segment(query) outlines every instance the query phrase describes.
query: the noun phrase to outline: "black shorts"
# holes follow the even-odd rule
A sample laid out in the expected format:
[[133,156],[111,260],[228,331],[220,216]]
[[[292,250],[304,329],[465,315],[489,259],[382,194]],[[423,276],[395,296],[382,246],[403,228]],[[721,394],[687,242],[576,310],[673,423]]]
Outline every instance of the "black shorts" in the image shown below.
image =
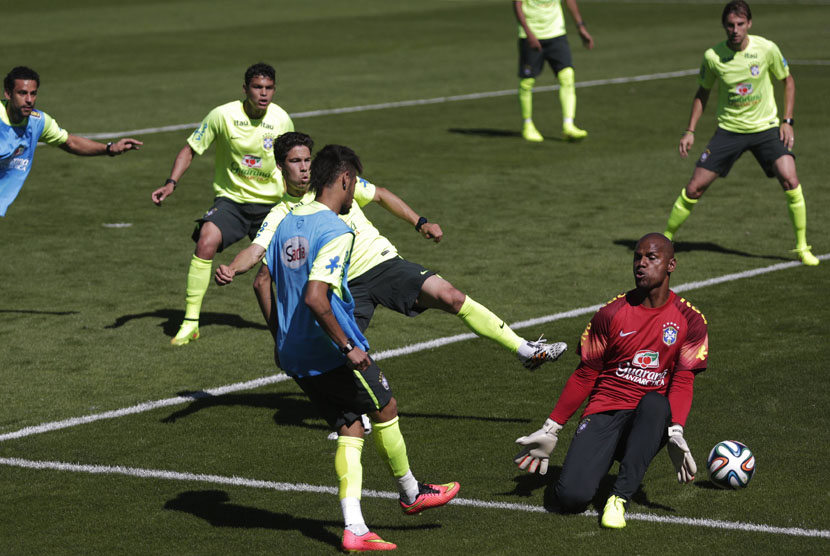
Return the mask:
[[786,155],[795,156],[780,140],[778,128],[772,128],[758,133],[737,133],[725,130],[719,127],[707,145],[695,166],[709,170],[718,174],[722,177],[726,177],[736,161],[745,151],[750,150],[768,177],[775,177],[774,167],[775,161],[782,156]]
[[240,240],[246,235],[253,240],[264,219],[273,207],[273,204],[239,203],[223,197],[216,197],[213,205],[201,218],[196,220],[197,224],[192,236],[194,242],[198,242],[203,222],[211,222],[219,228],[222,234],[222,243],[219,248],[219,252]]
[[365,331],[378,304],[413,318],[426,309],[415,306],[423,284],[427,278],[437,273],[400,257],[396,257],[379,264],[363,274],[348,282],[348,288],[355,302],[354,316],[360,330]]
[[527,39],[519,39],[519,78],[533,78],[540,74],[544,68],[544,64],[546,60],[557,75],[565,67],[573,67],[572,57],[566,35],[553,38],[540,40],[542,51],[533,50],[529,47]]
[[297,383],[307,395],[312,403],[331,428],[336,431],[341,427],[360,420],[361,415],[380,410],[390,402],[393,396],[389,383],[378,366],[373,362],[365,371],[351,370],[344,366],[320,375],[303,378],[294,378]]

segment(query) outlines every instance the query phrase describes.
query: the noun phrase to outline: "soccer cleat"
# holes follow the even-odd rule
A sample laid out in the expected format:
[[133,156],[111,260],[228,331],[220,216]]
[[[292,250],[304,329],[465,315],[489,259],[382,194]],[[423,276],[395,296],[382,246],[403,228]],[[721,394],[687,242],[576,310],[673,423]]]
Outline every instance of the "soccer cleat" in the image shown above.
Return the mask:
[[820,260],[811,253],[811,246],[806,246],[802,248],[795,248],[792,252],[796,253],[798,257],[804,265],[809,266],[817,266],[820,264]]
[[620,496],[612,495],[609,498],[604,509],[601,521],[601,525],[606,528],[621,529],[626,527],[625,515],[626,507],[625,509],[626,500]]
[[533,349],[533,353],[528,357],[520,357],[525,368],[531,370],[535,370],[544,363],[548,361],[556,361],[567,349],[567,344],[563,342],[555,342],[551,344],[547,343],[541,335],[538,340],[533,342],[526,341],[527,345]]
[[570,141],[574,141],[581,140],[587,137],[588,132],[584,130],[579,128],[572,123],[563,124],[562,134],[564,139]]
[[399,500],[402,509],[405,514],[412,515],[416,514],[428,509],[445,505],[456,496],[460,489],[460,485],[457,481],[445,484],[428,484],[418,483],[419,493],[415,501],[410,504],[406,504],[403,500]]
[[200,336],[199,329],[197,320],[185,319],[175,337],[169,342],[174,346],[182,346],[187,344],[192,341],[197,340]]
[[541,134],[536,128],[532,121],[526,121],[523,126],[522,137],[526,140],[532,142],[540,142],[544,141],[544,137]]
[[371,551],[388,551],[397,549],[397,545],[384,540],[376,534],[372,532],[368,532],[363,535],[359,536],[346,529],[344,532],[342,540],[342,549],[348,553],[353,553]]

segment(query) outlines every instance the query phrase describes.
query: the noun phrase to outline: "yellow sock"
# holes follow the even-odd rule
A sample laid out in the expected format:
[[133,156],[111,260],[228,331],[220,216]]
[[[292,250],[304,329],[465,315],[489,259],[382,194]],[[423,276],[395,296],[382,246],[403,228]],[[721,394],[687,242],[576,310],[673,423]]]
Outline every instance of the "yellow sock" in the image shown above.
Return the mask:
[[525,78],[520,80],[519,85],[519,92],[518,92],[521,115],[524,120],[530,120],[532,117],[532,89],[535,82],[535,78]]
[[563,122],[573,123],[575,117],[576,107],[576,99],[574,71],[572,67],[568,67],[561,70],[557,75],[560,86],[559,91],[559,95],[563,118]]
[[807,247],[806,232],[806,204],[800,183],[795,189],[785,191],[787,198],[788,210],[793,228],[796,236],[796,249],[803,249]]
[[335,470],[338,478],[339,486],[339,496],[341,500],[347,497],[361,499],[362,481],[362,467],[361,458],[364,439],[356,437],[338,436],[337,445],[335,456]]
[[515,354],[523,340],[499,318],[488,309],[475,301],[471,297],[467,296],[458,314],[459,318],[475,333],[481,337],[487,338],[496,342]]
[[389,421],[382,423],[373,423],[373,434],[375,445],[379,453],[387,463],[394,477],[402,477],[408,473],[410,468],[407,455],[405,442],[399,427],[399,418],[395,417]]
[[202,302],[209,285],[211,276],[212,264],[212,260],[205,260],[193,255],[190,265],[187,278],[186,297],[185,319],[198,321],[200,313]]
[[676,200],[673,206],[667,222],[666,230],[664,234],[668,239],[672,240],[675,233],[688,217],[698,200],[696,199],[691,199],[687,196],[684,188]]

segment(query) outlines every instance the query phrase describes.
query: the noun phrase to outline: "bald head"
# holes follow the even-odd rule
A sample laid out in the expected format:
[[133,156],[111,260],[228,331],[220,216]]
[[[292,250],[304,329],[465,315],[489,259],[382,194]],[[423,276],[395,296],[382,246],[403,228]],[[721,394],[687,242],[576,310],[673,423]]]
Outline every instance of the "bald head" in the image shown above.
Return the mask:
[[670,259],[674,257],[674,245],[667,237],[660,233],[653,232],[645,235],[638,241],[637,246],[638,247],[645,242],[653,242],[655,246],[659,246],[660,251]]
[[663,235],[658,233],[649,233],[642,237],[635,246],[633,266],[634,275],[637,292],[646,306],[656,307],[662,305],[668,297],[670,276],[676,267],[673,243]]

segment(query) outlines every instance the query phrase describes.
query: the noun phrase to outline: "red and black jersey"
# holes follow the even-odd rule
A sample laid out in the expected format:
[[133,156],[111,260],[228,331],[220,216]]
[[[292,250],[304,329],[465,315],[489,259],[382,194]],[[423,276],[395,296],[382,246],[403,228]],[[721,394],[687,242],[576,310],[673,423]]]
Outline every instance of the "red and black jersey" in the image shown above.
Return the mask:
[[581,363],[568,382],[550,416],[553,420],[564,424],[588,397],[588,402],[582,416],[613,410],[634,409],[645,394],[654,391],[667,396],[672,408],[672,420],[684,425],[691,405],[693,383],[695,374],[706,369],[708,353],[707,323],[704,315],[688,301],[672,292],[664,305],[658,308],[649,308],[630,303],[632,291],[612,299],[596,313],[582,334],[579,347]]

